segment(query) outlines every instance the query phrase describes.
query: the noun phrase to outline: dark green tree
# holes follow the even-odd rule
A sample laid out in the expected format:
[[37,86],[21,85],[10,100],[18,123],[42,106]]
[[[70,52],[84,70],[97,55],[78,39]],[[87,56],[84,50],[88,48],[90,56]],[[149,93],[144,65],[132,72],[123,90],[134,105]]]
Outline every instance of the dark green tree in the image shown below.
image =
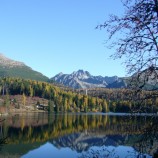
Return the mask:
[[48,103],[48,111],[49,113],[53,113],[54,111],[54,102],[51,100],[49,100]]

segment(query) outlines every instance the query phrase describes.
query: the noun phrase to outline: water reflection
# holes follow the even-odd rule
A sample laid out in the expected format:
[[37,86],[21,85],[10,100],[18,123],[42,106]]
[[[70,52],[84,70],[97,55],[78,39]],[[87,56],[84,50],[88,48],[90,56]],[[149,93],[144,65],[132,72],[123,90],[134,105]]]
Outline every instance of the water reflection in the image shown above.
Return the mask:
[[78,155],[76,151],[74,151],[71,149],[67,147],[68,148],[60,148],[60,149],[55,147],[54,145],[48,142],[46,144],[40,147],[39,148],[32,151],[31,151],[25,155],[20,158],[45,158],[43,157],[50,158],[63,158],[65,157],[70,158],[74,158]]
[[2,123],[4,120],[5,119],[0,119],[0,151],[2,147],[6,142],[7,137],[4,137],[3,130]]
[[152,158],[152,156],[145,154],[141,154],[134,149],[134,148],[127,146],[116,146],[118,147],[110,146],[104,146],[100,148],[96,147],[93,147],[88,150],[88,152],[85,152],[81,154],[82,155],[77,158]]
[[[55,156],[56,157],[70,157],[87,157],[90,153],[97,154],[106,154],[105,150],[106,151],[112,153],[112,150],[119,157],[119,150],[124,149],[125,156],[135,154],[135,157],[139,153],[143,153],[153,154],[157,147],[157,131],[151,134],[147,137],[146,133],[146,129],[152,127],[153,121],[158,119],[155,115],[155,119],[151,116],[125,116],[127,115],[119,116],[110,116],[103,114],[67,114],[49,115],[46,113],[33,113],[31,114],[18,114],[7,117],[3,124],[3,135],[8,136],[7,143],[2,149],[0,153],[0,157],[4,157],[9,155],[26,158],[27,157],[35,158],[46,157],[53,157],[52,154]],[[151,135],[154,137],[151,139]],[[43,153],[46,156],[42,156]],[[59,156],[54,155],[55,153]]]
[[[104,147],[106,146],[100,147],[92,147],[86,152],[81,153],[77,153],[76,151],[69,148],[60,148],[62,149],[57,148],[53,145],[50,143],[46,143],[46,144],[40,147],[39,148],[32,151],[31,151],[25,155],[20,158],[38,158],[42,157],[53,158],[51,157],[60,158],[66,157],[69,158],[76,158],[74,157],[83,158],[91,158],[89,157],[96,158],[129,158],[138,157],[138,156],[139,154],[134,148],[125,146],[120,146],[116,147],[112,146]],[[146,154],[143,154],[143,156],[147,156],[144,158],[151,158],[153,157]],[[141,158],[141,156],[139,156],[139,158]],[[48,151],[50,152],[47,152]]]

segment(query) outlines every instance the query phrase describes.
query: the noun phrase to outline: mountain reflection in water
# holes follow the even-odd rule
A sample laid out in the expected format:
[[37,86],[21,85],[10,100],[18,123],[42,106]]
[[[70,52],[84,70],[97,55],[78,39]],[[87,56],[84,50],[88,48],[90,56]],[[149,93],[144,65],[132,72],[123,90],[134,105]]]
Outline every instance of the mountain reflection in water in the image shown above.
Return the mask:
[[[6,137],[8,135],[7,144],[1,147],[0,158],[7,157],[36,158],[45,157],[49,158],[56,157],[66,157],[73,158],[77,157],[81,158],[94,157],[109,157],[107,158],[118,157],[122,158],[125,157],[137,157],[138,154],[148,154],[147,158],[152,156],[148,156],[154,153],[157,149],[158,142],[155,136],[152,138],[152,142],[150,145],[151,139],[151,133],[150,138],[146,136],[145,129],[151,125],[154,117],[148,116],[140,116],[118,115],[120,116],[101,114],[59,114],[49,115],[46,113],[33,113],[31,114],[18,114],[6,117],[2,125],[1,130],[1,136]],[[156,121],[157,119],[156,115],[155,117]]]

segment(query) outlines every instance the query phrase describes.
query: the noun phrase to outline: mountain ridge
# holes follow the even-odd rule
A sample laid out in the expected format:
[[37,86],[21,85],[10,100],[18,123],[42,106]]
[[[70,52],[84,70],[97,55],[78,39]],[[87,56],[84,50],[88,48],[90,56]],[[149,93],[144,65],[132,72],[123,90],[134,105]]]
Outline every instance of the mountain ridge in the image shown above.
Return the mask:
[[95,76],[91,75],[88,71],[85,71],[80,69],[80,70],[72,72],[71,74],[64,74],[61,72],[50,79],[50,80],[69,87],[77,89],[82,88],[82,89],[91,88],[103,88],[107,87],[110,88],[110,84],[112,87],[113,85],[111,84],[119,81],[121,83],[118,87],[118,88],[122,87],[126,87],[126,84],[125,84],[123,79],[118,77],[119,76],[114,76],[110,77],[106,76],[104,77],[100,75],[99,76]]
[[24,66],[26,65],[22,62],[16,61],[8,58],[1,53],[0,54],[0,65],[6,66],[9,67]]
[[1,53],[0,54],[0,77],[18,77],[26,79],[38,80],[41,81],[48,81],[49,79],[49,78],[45,76],[41,73],[32,69],[32,68],[26,65],[22,62],[16,61],[9,58],[8,58]]
[[112,77],[106,76],[104,77],[100,75],[96,76],[94,76],[90,73],[81,69],[77,71],[75,71],[70,74],[65,74],[61,72],[51,78],[49,78],[41,73],[32,69],[32,68],[26,65],[22,62],[16,61],[6,57],[6,56],[1,53],[0,54],[0,77],[16,77],[26,79],[36,80],[56,83],[57,85],[69,87],[74,89],[78,89],[99,88],[131,88],[136,89],[141,88],[147,90],[153,90],[158,89],[158,68],[150,67],[150,68],[138,73],[139,74],[134,74],[130,77],[126,77],[110,76]]

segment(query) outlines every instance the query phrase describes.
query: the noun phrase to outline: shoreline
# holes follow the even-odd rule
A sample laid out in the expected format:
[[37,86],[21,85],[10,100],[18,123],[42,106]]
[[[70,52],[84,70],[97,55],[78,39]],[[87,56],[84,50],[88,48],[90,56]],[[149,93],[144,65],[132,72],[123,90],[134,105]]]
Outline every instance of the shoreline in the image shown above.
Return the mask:
[[[106,113],[100,112],[86,112],[88,113],[82,112],[61,112],[55,113],[57,112],[52,112],[51,115],[62,115],[67,114],[72,115],[76,114],[74,115],[100,115],[115,116],[158,116],[158,113],[122,113],[116,112],[118,113],[110,112]],[[8,112],[9,113],[0,113],[0,117],[2,116],[6,116],[15,114],[19,114],[34,113],[46,113],[50,115],[51,114],[47,111],[39,110],[30,110],[22,109],[24,110],[14,111],[13,110]]]

